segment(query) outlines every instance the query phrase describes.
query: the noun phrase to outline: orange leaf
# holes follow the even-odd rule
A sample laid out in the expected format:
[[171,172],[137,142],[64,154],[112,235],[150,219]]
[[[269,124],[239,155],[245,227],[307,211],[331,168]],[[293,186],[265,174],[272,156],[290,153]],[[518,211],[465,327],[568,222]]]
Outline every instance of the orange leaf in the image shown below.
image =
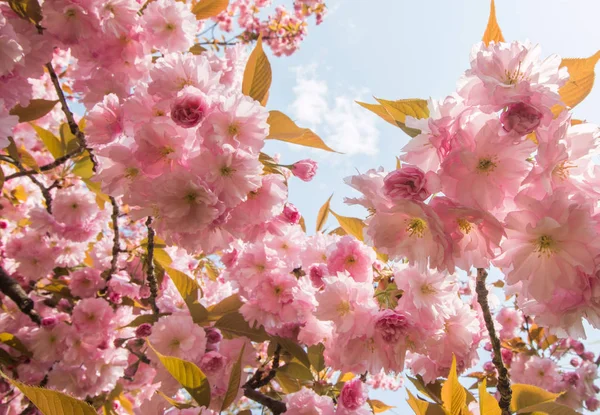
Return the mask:
[[[572,108],[581,102],[589,94],[593,87],[595,75],[594,70],[596,64],[600,58],[600,50],[588,58],[567,58],[562,60],[561,67],[567,67],[570,77],[566,84],[560,88],[559,92],[561,99],[566,106]],[[561,105],[557,105],[552,109],[555,115],[561,112],[564,109]]]
[[494,43],[504,42],[504,38],[501,30],[498,24],[495,11],[495,5],[494,0],[491,0],[490,13],[487,26],[482,39],[485,44],[488,45],[493,41]]

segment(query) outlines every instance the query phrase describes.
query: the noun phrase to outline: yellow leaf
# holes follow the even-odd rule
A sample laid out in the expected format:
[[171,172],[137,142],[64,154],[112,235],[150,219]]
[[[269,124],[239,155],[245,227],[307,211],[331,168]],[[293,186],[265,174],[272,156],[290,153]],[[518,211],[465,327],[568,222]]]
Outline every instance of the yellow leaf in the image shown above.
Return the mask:
[[350,372],[346,372],[339,377],[338,382],[347,382],[351,380],[355,377],[354,373]]
[[397,122],[399,121],[405,124],[406,116],[409,116],[418,119],[427,118],[429,115],[429,111],[427,101],[422,99],[408,99],[391,101],[375,98],[388,112],[393,119]]
[[[569,58],[563,59],[560,66],[568,69],[570,77],[566,84],[558,90],[562,101],[567,106],[572,108],[584,100],[585,97],[591,92],[594,82],[595,75],[594,70],[596,64],[600,58],[600,50],[588,58]],[[565,108],[561,105],[557,105],[551,109],[556,116],[560,112]]]
[[34,157],[23,147],[22,147],[18,149],[18,151],[20,158],[22,164],[40,173],[40,169],[38,164]]
[[242,84],[242,92],[245,94],[258,101],[264,106],[268,97],[268,93],[272,79],[272,75],[271,66],[266,55],[263,50],[262,45],[262,37],[259,36],[257,43],[248,60],[244,72]]
[[[302,230],[306,233],[306,226],[305,221],[303,215],[301,218],[300,216],[299,224]],[[0,191],[2,187],[0,183]]]
[[19,117],[19,122],[27,122],[36,120],[43,117],[51,111],[59,100],[56,100],[32,99],[27,107],[23,107],[19,105],[17,105],[10,110],[10,115],[15,115]]
[[269,337],[262,326],[255,328],[251,327],[241,314],[237,311],[226,314],[214,323],[214,327],[219,329],[226,338],[241,337],[246,337],[255,342],[263,342],[269,339]]
[[381,413],[393,408],[395,408],[395,406],[390,406],[378,400],[375,400],[369,399],[368,402],[373,411],[374,414]]
[[60,157],[65,154],[63,146],[57,137],[53,133],[34,124],[30,122],[30,124],[44,144],[45,146],[55,159]]
[[204,269],[205,269],[208,276],[211,281],[216,281],[220,273],[219,269],[217,267],[212,261],[206,260],[204,264]]
[[321,138],[308,128],[303,128],[299,127],[286,115],[279,111],[270,111],[268,120],[267,121],[270,127],[269,136],[268,134],[267,139],[273,139],[299,145],[335,152],[335,151],[325,144]]
[[25,189],[22,185],[18,185],[13,189],[12,193],[15,198],[20,202],[22,203],[26,202],[28,198],[28,194]]
[[5,175],[0,165],[0,194],[1,196],[2,192],[3,185],[5,181]]
[[291,393],[298,392],[302,387],[298,379],[295,379],[286,373],[279,370],[276,375],[276,380],[279,384],[284,392],[288,394]]
[[209,382],[205,375],[194,363],[175,357],[169,356],[165,356],[160,353],[148,342],[148,344],[156,354],[163,365],[167,370],[183,387],[198,404],[198,405],[208,407],[211,399],[211,392]]
[[333,194],[332,194],[320,209],[317,216],[316,227],[316,232],[319,232],[323,227],[324,226],[329,214],[330,209],[329,208],[331,199],[332,199]]
[[456,359],[453,355],[453,360],[447,380],[444,383],[442,387],[441,396],[444,408],[452,415],[460,415],[466,405],[466,392],[463,386],[459,383],[456,368]]
[[39,2],[36,0],[9,0],[8,2],[12,10],[19,15],[19,16],[36,24],[42,20],[41,8]]
[[96,201],[99,207],[103,210],[105,203],[110,201],[109,196],[102,192],[100,184],[96,182],[94,182],[89,179],[83,179],[82,181],[85,183],[89,190],[96,194]]
[[0,372],[0,376],[4,378],[10,383],[19,389],[39,410],[44,415],[98,415],[93,407],[85,402],[74,398],[66,394],[56,391],[33,386],[29,386],[15,380],[8,378],[4,373]]
[[201,55],[204,51],[208,50],[199,44],[194,44],[189,50],[189,52],[195,55]]
[[10,333],[5,332],[0,334],[0,342],[16,350],[25,355],[30,357],[31,353],[20,340],[20,339]]
[[358,104],[374,113],[392,125],[397,126],[396,122],[392,116],[388,112],[383,105],[372,104],[356,101]]
[[191,9],[192,13],[196,16],[197,20],[201,20],[210,18],[215,16],[219,14],[227,8],[230,0],[201,0]]
[[220,302],[212,306],[208,307],[208,310],[211,320],[217,320],[227,313],[233,312],[239,310],[244,303],[240,299],[238,294],[233,294]]
[[450,414],[442,406],[422,400],[418,399],[407,389],[407,392],[409,396],[408,401],[407,399],[409,405],[416,415],[446,415]]
[[517,412],[518,414],[539,415],[545,414],[552,415],[581,415],[580,413],[567,406],[553,402],[546,402],[527,407],[522,409]]
[[401,167],[401,161],[399,157],[397,155],[396,160],[396,169],[401,169],[402,165]]
[[93,168],[93,164],[89,156],[89,154],[86,150],[83,157],[75,163],[73,168],[72,173],[84,179],[90,179],[94,175]]
[[164,399],[172,406],[178,409],[185,409],[193,407],[194,405],[177,401],[176,400],[171,398],[159,390],[156,390],[156,393]]
[[494,0],[491,0],[490,13],[487,26],[482,39],[485,44],[488,45],[493,41],[494,43],[504,42],[504,38],[501,30],[498,24],[495,11],[495,5]]
[[512,393],[511,410],[516,411],[535,405],[547,402],[552,402],[558,398],[561,394],[552,393],[538,387],[532,385],[520,384],[511,384]]
[[240,388],[241,379],[242,371],[242,360],[246,345],[244,342],[238,357],[232,368],[227,390],[225,394],[221,408],[221,411],[224,411],[232,404],[236,397]]
[[130,415],[134,415],[133,405],[129,399],[123,394],[121,393],[117,398],[117,399],[121,405],[122,408]]
[[[155,247],[154,254],[154,261],[158,264],[165,269],[169,267],[173,261],[169,255],[164,249],[160,248],[156,249]],[[156,244],[156,240],[155,238],[155,242]]]
[[363,234],[363,230],[365,226],[364,222],[360,219],[352,217],[347,217],[336,214],[334,211],[330,210],[331,213],[335,216],[339,223],[342,228],[349,234],[362,241],[364,240]]
[[201,289],[197,282],[182,272],[173,268],[165,267],[165,270],[168,274],[185,302],[189,310],[193,320],[197,324],[201,324],[207,321],[208,316],[208,312],[204,306],[198,302],[198,294],[201,290]]
[[480,415],[501,415],[502,412],[500,408],[497,400],[487,391],[486,386],[486,380],[485,377],[479,385],[479,401]]

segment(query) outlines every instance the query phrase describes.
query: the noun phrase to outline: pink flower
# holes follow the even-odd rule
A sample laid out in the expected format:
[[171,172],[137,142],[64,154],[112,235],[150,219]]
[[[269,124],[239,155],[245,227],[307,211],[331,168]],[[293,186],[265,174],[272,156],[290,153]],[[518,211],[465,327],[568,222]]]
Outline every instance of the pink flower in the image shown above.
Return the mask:
[[368,396],[367,390],[360,378],[356,378],[345,383],[340,393],[339,399],[339,403],[345,408],[352,411],[356,410],[362,406],[366,404]]
[[81,332],[87,334],[94,334],[98,335],[102,333],[106,333],[110,331],[114,324],[114,311],[104,299],[96,298],[86,298],[77,303],[73,310],[72,317],[72,321],[75,328]]
[[208,114],[211,109],[211,105],[207,96],[193,86],[188,86],[178,93],[178,95],[171,105],[171,117],[174,122],[181,127],[186,128],[191,128],[201,123]]
[[148,44],[164,53],[173,52],[184,51],[190,48],[194,43],[194,37],[198,29],[198,25],[195,17],[191,12],[189,7],[182,3],[172,3],[167,0],[157,0],[148,4],[142,16],[142,20]]
[[502,114],[500,119],[504,130],[511,133],[513,131],[520,135],[526,135],[534,131],[540,124],[542,116],[542,113],[531,106],[522,102],[514,104],[510,104],[506,110]]
[[226,361],[224,357],[219,353],[215,351],[210,351],[202,356],[199,365],[203,372],[209,375],[214,374],[222,370],[226,366]]
[[282,215],[284,219],[288,222],[292,224],[296,224],[300,223],[301,215],[298,210],[294,205],[290,203],[286,203],[283,210]]
[[393,310],[388,309],[382,310],[376,318],[375,325],[375,331],[385,343],[392,344],[400,343],[406,336],[406,332],[411,329],[411,324],[405,316]]
[[148,86],[148,93],[164,98],[172,98],[176,96],[178,92],[189,86],[193,86],[209,96],[218,85],[218,73],[213,72],[207,59],[204,55],[197,56],[192,54],[188,54],[170,53],[159,59],[157,61],[150,71],[150,75],[152,79]]
[[366,230],[366,240],[372,242],[375,248],[380,252],[387,254],[392,258],[407,258],[410,264],[416,264],[421,270],[425,270],[428,266],[432,268],[454,270],[450,237],[445,234],[441,221],[435,212],[427,205],[409,200],[398,200],[395,205],[389,209],[377,211],[369,220]]
[[572,200],[563,192],[557,192],[539,202],[523,195],[517,197],[515,201],[520,210],[508,214],[505,219],[507,238],[501,245],[503,253],[494,263],[504,268],[507,283],[512,285],[520,281],[524,283],[524,290],[539,301],[547,300],[557,287],[569,288],[575,281],[578,268],[587,273],[592,273],[595,268],[595,257],[599,248],[594,228],[597,224],[591,217],[589,207]]
[[502,327],[499,334],[501,338],[506,340],[511,339],[516,336],[516,332],[521,326],[523,322],[523,316],[518,310],[506,307],[503,307],[500,312],[496,314],[496,320]]
[[285,395],[284,399],[287,409],[285,413],[288,415],[334,415],[334,406],[333,402],[330,398],[316,394],[313,390],[303,387],[299,391]]
[[92,268],[85,268],[80,270],[76,271],[71,274],[71,279],[69,287],[72,294],[81,298],[94,296],[95,293],[105,287],[106,284],[99,270]]
[[195,324],[189,315],[171,315],[162,317],[154,324],[152,332],[148,339],[153,346],[161,353],[165,355],[182,358],[190,361],[194,361],[204,354],[206,346],[206,336],[203,328]]
[[514,196],[518,191],[521,183],[529,171],[531,166],[527,159],[535,147],[534,143],[528,140],[512,145],[499,138],[500,125],[497,120],[489,120],[475,136],[474,148],[464,147],[454,150],[442,163],[440,175],[442,182],[442,191],[449,197],[467,206],[487,211],[501,208],[504,204],[506,199]]
[[86,119],[87,123],[85,132],[87,142],[93,146],[106,145],[116,140],[124,130],[123,123],[123,111],[117,95],[113,94],[109,94],[103,97],[103,102],[95,105],[92,110],[88,112]]
[[136,132],[135,139],[137,146],[134,155],[145,174],[155,177],[164,172],[169,170],[176,164],[182,162],[186,154],[186,149],[189,145],[187,131],[182,129],[179,129],[168,124],[146,124]]
[[297,162],[292,165],[291,170],[294,176],[295,176],[306,182],[311,181],[315,175],[317,170],[317,164],[314,160],[306,159]]
[[92,193],[84,190],[72,187],[67,189],[59,190],[55,196],[52,205],[54,218],[59,222],[66,225],[79,225],[93,219],[98,211],[98,206]]
[[329,273],[334,275],[340,272],[347,271],[354,280],[360,282],[371,282],[373,278],[373,264],[376,258],[375,252],[352,236],[343,236],[336,244],[331,246],[330,250],[327,256],[327,265]]
[[12,136],[12,132],[13,128],[18,124],[18,117],[14,115],[9,115],[9,109],[6,108],[3,99],[0,99],[0,148],[4,148],[8,146],[9,142],[8,137]]
[[391,200],[400,199],[411,199],[417,201],[425,201],[430,195],[438,190],[439,186],[439,180],[433,171],[426,174],[420,169],[414,166],[404,166],[386,175],[384,182],[384,192]]
[[345,203],[353,205],[360,205],[371,211],[389,207],[391,203],[389,199],[384,193],[384,178],[387,176],[382,167],[376,170],[372,169],[363,174],[347,177],[343,180],[347,184],[360,192],[364,195],[359,198],[344,198]]

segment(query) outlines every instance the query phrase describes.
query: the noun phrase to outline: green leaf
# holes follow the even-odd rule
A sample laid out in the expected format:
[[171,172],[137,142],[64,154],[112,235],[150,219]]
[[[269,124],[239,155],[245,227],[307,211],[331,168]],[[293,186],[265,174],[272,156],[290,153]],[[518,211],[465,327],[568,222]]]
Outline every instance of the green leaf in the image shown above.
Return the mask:
[[233,294],[220,302],[212,306],[208,307],[209,317],[211,321],[217,320],[226,314],[237,311],[244,304],[241,300],[238,294]]
[[38,24],[42,19],[41,8],[39,2],[36,0],[8,0],[11,9],[21,17],[33,23]]
[[264,106],[267,100],[272,79],[272,75],[271,66],[265,53],[262,47],[262,37],[259,35],[256,45],[249,58],[246,65],[243,77],[242,86],[242,92],[259,102]]
[[438,403],[442,403],[441,397],[442,383],[438,380],[429,384],[425,384],[422,377],[419,375],[415,378],[408,376],[407,377],[413,384],[417,389],[421,393]]
[[182,386],[198,404],[198,405],[208,407],[211,399],[211,392],[209,382],[205,375],[194,363],[175,357],[169,356],[165,356],[160,353],[148,342],[148,344],[156,354],[163,365],[167,370]]
[[75,163],[73,168],[72,173],[84,179],[90,179],[94,174],[93,168],[93,164],[87,151],[85,151],[80,159]]
[[312,373],[310,369],[303,365],[292,361],[284,366],[280,367],[277,371],[284,373],[293,379],[304,380],[312,381],[314,378]]
[[347,217],[336,214],[334,211],[330,210],[331,214],[333,214],[342,228],[349,234],[361,241],[365,240],[364,239],[363,234],[363,230],[365,226],[364,222],[360,219],[352,217]]
[[332,194],[322,206],[319,210],[317,217],[316,228],[316,232],[318,232],[322,229],[326,222],[330,211],[330,202],[332,198],[333,194]]
[[511,410],[516,411],[535,405],[547,402],[554,402],[561,394],[552,393],[538,387],[532,385],[520,384],[511,384],[512,393]]
[[374,414],[381,413],[387,411],[387,410],[395,408],[395,406],[390,406],[382,402],[383,401],[369,399],[368,402]]
[[447,380],[444,383],[442,387],[441,396],[444,408],[452,415],[460,415],[466,405],[466,392],[463,386],[459,383],[456,368],[456,359],[453,355],[453,360]]
[[227,390],[225,394],[221,409],[221,411],[224,411],[232,404],[236,397],[240,388],[242,369],[242,362],[244,351],[245,351],[246,343],[244,343],[241,349],[240,353],[238,357],[232,368]]
[[204,306],[198,302],[198,293],[201,292],[201,288],[196,281],[188,276],[184,273],[173,268],[165,267],[165,270],[175,285],[186,304],[187,305],[193,320],[197,324],[207,323],[208,317],[208,312]]
[[310,361],[307,352],[297,343],[290,339],[278,337],[273,337],[273,341],[277,343],[307,368],[310,368]]
[[25,346],[20,340],[19,338],[10,333],[5,332],[0,334],[0,342],[18,351],[24,355],[30,357],[33,355]]
[[17,105],[10,110],[10,115],[15,115],[19,117],[19,122],[27,122],[36,120],[48,114],[54,107],[59,100],[56,100],[32,99],[27,107],[23,107],[19,105]]
[[276,379],[283,391],[287,394],[297,392],[303,387],[300,382],[284,372],[278,371],[276,375]]
[[30,124],[44,144],[45,146],[55,159],[61,157],[65,154],[63,145],[57,137],[53,133],[34,124],[30,122]]
[[262,326],[253,329],[238,311],[226,314],[214,323],[214,327],[219,329],[225,337],[231,338],[236,337],[246,337],[255,342],[263,342],[269,339],[269,337]]
[[137,317],[124,327],[137,327],[141,325],[142,324],[148,323],[149,324],[153,324],[158,321],[159,318],[163,315],[168,315],[166,314],[159,315],[151,314],[144,314]]
[[324,357],[323,353],[325,348],[323,344],[319,342],[319,344],[308,347],[308,357],[311,365],[315,371],[320,372],[325,369]]
[[275,110],[269,112],[269,117],[267,121],[270,127],[269,134],[266,138],[269,139],[273,139],[303,146],[325,150],[331,152],[336,152],[324,143],[324,141],[310,129],[298,127],[288,116],[279,111],[273,111]]
[[198,20],[202,20],[217,16],[219,14],[227,8],[230,0],[200,0],[191,10]]
[[479,386],[479,401],[480,415],[501,415],[502,412],[500,408],[497,400],[487,391],[486,386],[486,379],[483,379]]
[[96,411],[90,405],[83,401],[78,400],[66,394],[56,391],[33,386],[29,386],[15,380],[8,378],[4,373],[0,372],[0,376],[4,377],[7,381],[19,389],[39,410],[44,415],[97,415]]
[[23,147],[19,148],[18,149],[19,157],[22,164],[40,173],[40,169],[38,164],[34,157]]

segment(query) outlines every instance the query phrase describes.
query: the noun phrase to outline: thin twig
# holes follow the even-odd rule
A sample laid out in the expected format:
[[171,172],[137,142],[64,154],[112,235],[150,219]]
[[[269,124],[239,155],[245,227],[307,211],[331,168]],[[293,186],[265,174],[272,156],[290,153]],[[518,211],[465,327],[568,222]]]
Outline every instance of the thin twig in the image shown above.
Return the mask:
[[486,325],[492,345],[493,352],[492,361],[498,372],[498,383],[497,388],[500,395],[500,400],[499,404],[503,415],[511,415],[510,406],[512,396],[512,392],[508,372],[503,362],[501,352],[501,344],[495,330],[494,323],[490,310],[487,297],[488,293],[486,286],[487,270],[478,267],[477,272],[476,285],[477,299],[481,307]]
[[[50,191],[50,189],[45,187],[34,175],[28,176],[32,182],[39,188],[45,200],[46,204],[46,209],[51,215],[52,211],[52,197]],[[11,159],[9,160],[5,160],[12,164],[20,171],[25,171],[25,170],[20,160],[16,159],[17,160]],[[9,137],[11,140],[13,139]],[[13,143],[14,145],[14,140]]]
[[268,374],[263,378],[264,372],[261,368],[257,369],[253,376],[247,381],[244,387],[248,387],[253,389],[257,389],[261,387],[265,386],[275,377],[277,369],[279,368],[280,355],[281,349],[281,345],[277,344],[274,354],[272,363],[271,368]]
[[57,75],[52,66],[50,61],[46,66],[58,96],[61,103],[62,109],[66,117],[71,132],[76,138],[80,148],[87,150],[92,164],[93,172],[95,173],[97,169],[97,163],[91,148],[88,147],[85,138],[85,136],[75,121],[73,114],[69,108],[64,93],[62,89]]
[[27,295],[23,289],[15,280],[10,277],[2,267],[0,267],[0,291],[10,298],[24,314],[28,315],[32,321],[39,325],[41,324],[41,319],[38,313],[34,309],[34,301],[30,298]]
[[154,241],[155,232],[151,225],[152,223],[152,218],[153,217],[149,216],[145,223],[148,232],[147,243],[147,256],[146,260],[147,274],[147,280],[149,285],[150,291],[150,296],[149,300],[154,314],[157,315],[159,314],[159,310],[157,305],[156,300],[158,293],[158,286],[156,278],[154,274],[155,269],[153,261]]
[[119,211],[119,207],[114,197],[110,195],[110,199],[112,207],[112,215],[111,215],[113,230],[113,242],[111,264],[108,274],[106,278],[106,282],[110,281],[117,268],[118,257],[120,250],[120,245],[119,236],[120,238],[118,223]]
[[[78,156],[86,149],[79,147],[70,152],[56,159],[51,163],[39,167],[41,172],[52,170],[62,165],[72,158]],[[8,181],[14,178],[33,175],[40,173],[34,170],[23,170],[12,174],[6,177],[5,181]]]

